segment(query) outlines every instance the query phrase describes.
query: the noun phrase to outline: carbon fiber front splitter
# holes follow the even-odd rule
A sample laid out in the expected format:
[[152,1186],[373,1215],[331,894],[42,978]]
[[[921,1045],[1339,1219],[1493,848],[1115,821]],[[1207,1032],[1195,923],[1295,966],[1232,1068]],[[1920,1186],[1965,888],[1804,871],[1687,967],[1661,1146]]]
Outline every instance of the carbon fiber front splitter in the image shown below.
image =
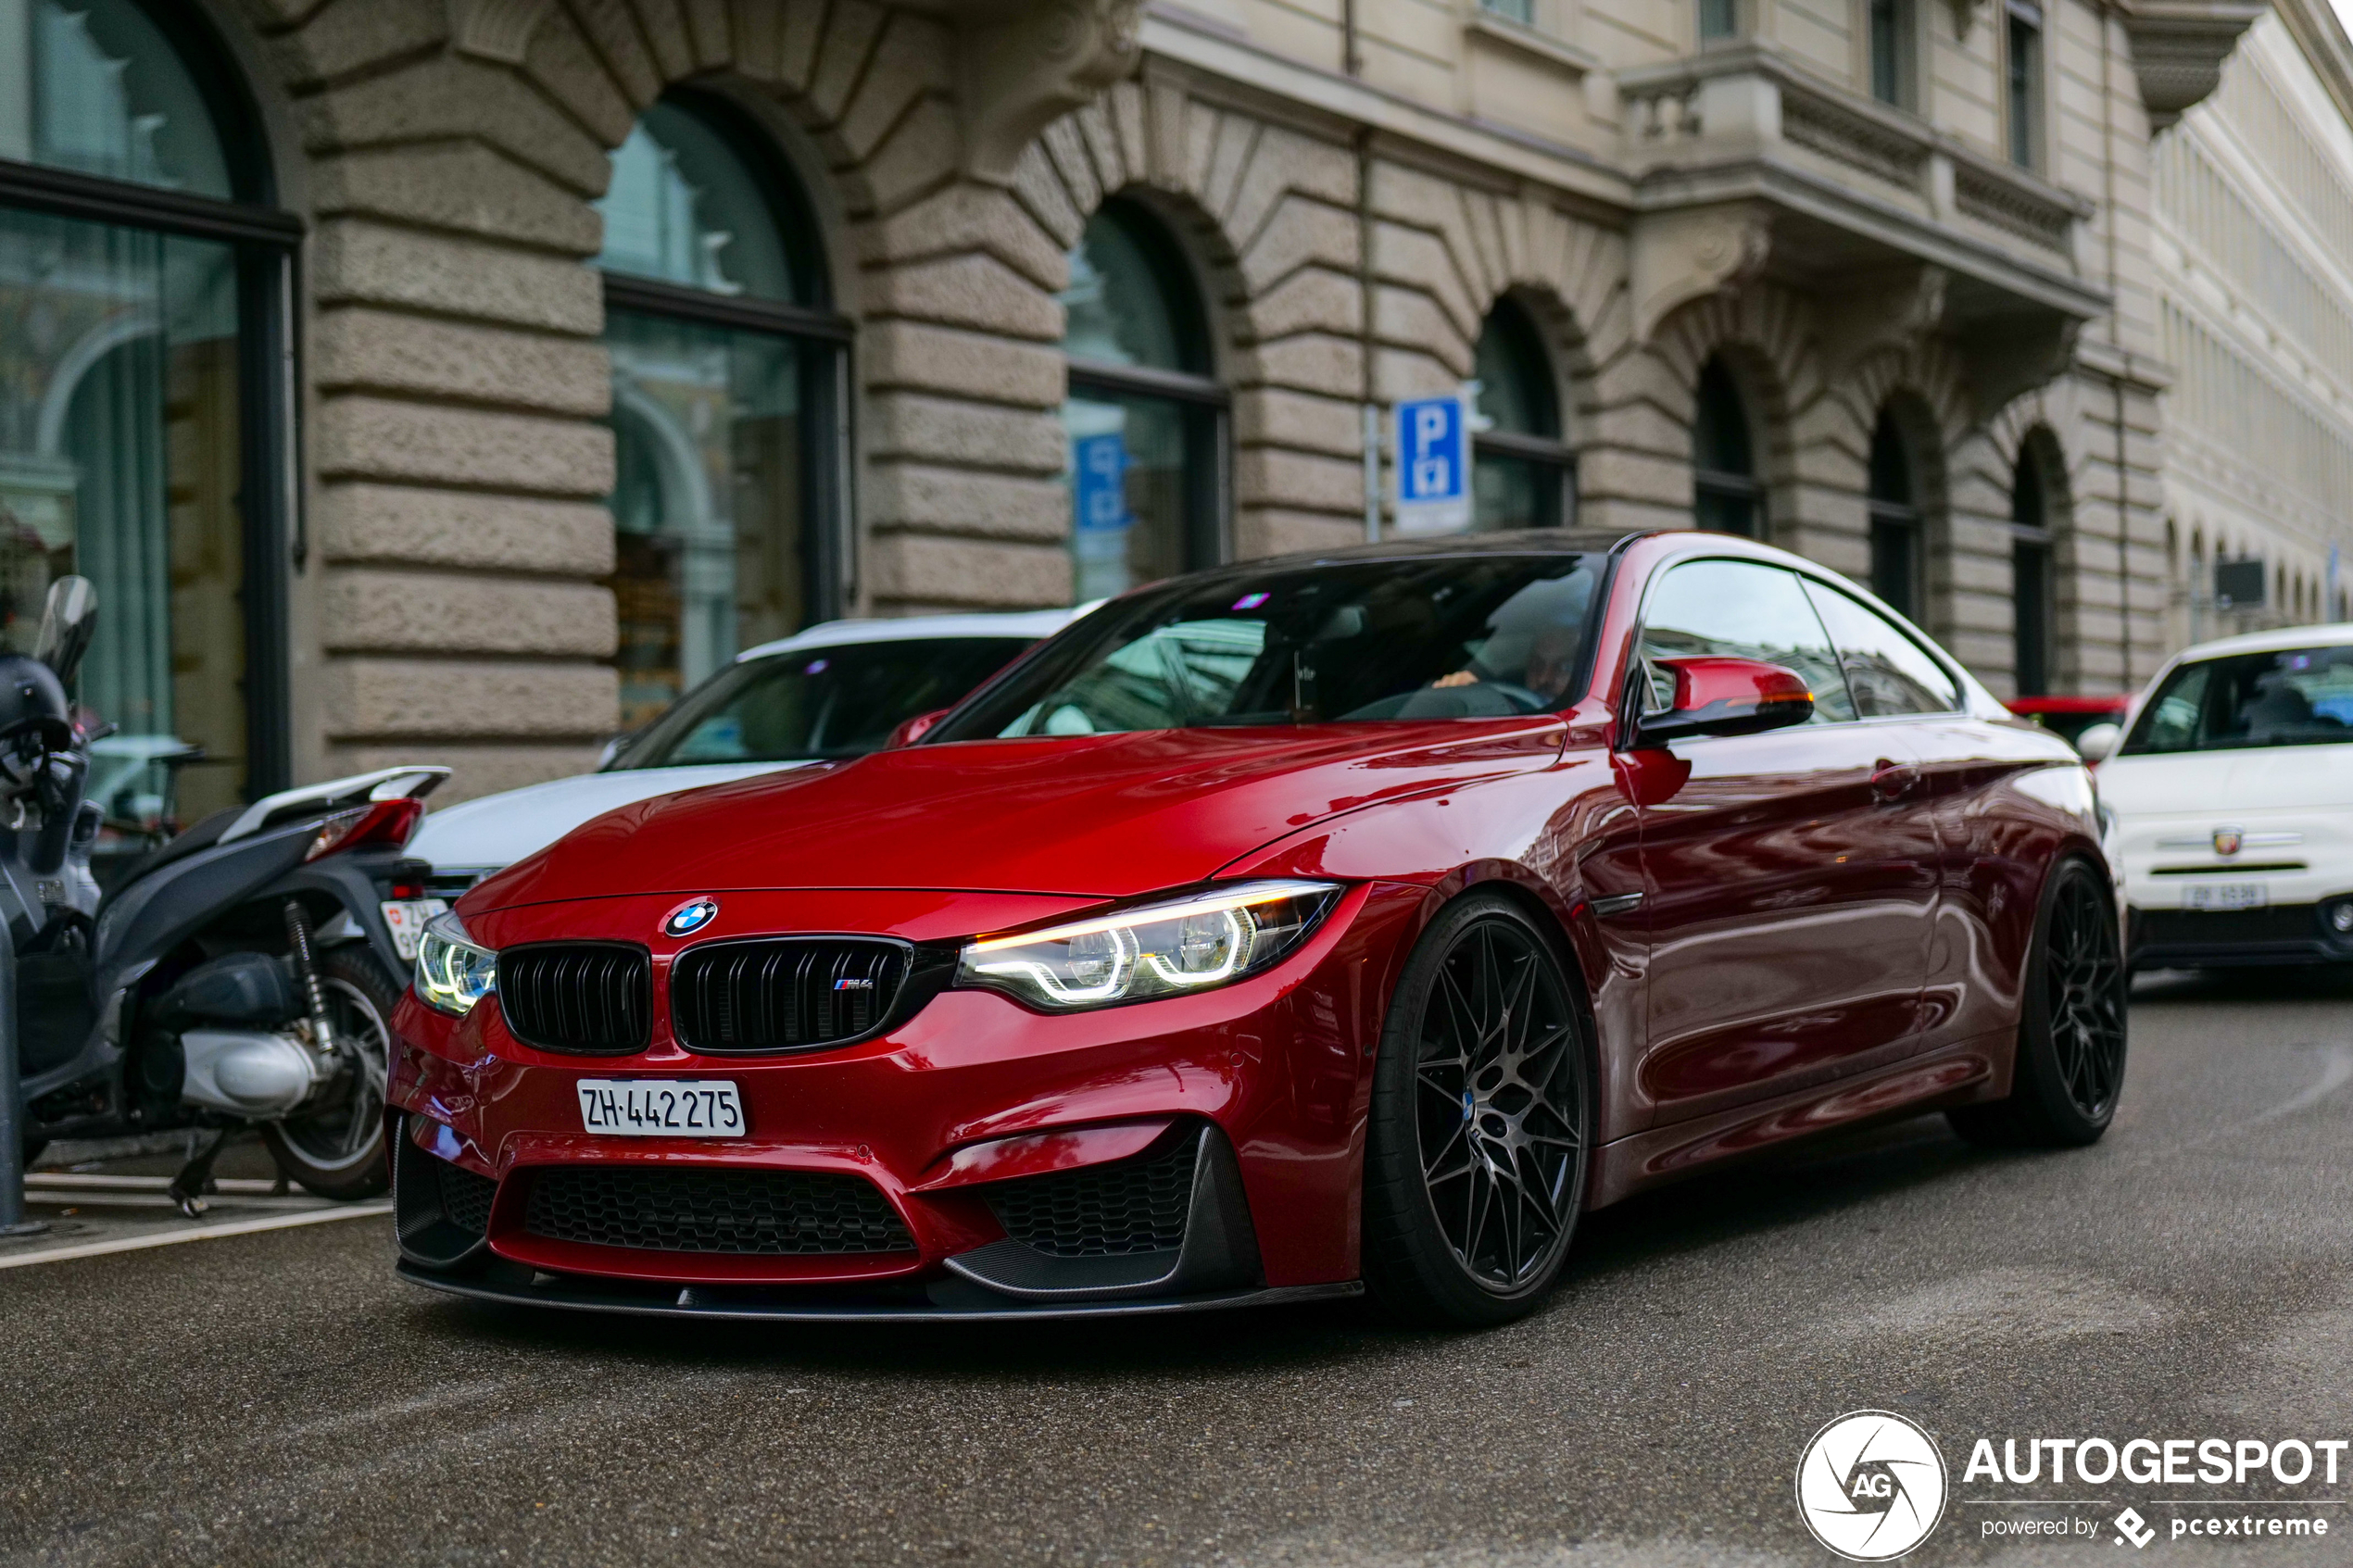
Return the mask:
[[498,1261],[472,1273],[440,1273],[403,1261],[395,1265],[399,1277],[427,1288],[482,1300],[603,1313],[697,1319],[824,1323],[999,1322],[1158,1315],[1353,1298],[1364,1293],[1361,1282],[1280,1287],[1257,1287],[1154,1298],[1127,1298],[1082,1301],[1026,1301],[1009,1298],[962,1279],[939,1280],[889,1293],[823,1295],[758,1286],[715,1286],[639,1288],[534,1272]]

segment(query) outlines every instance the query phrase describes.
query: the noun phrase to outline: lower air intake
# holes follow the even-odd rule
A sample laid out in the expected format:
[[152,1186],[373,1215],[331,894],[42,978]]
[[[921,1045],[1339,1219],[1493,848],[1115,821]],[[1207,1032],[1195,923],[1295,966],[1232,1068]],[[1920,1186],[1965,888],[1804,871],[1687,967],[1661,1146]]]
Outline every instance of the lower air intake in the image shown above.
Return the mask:
[[867,1254],[912,1250],[914,1245],[899,1216],[874,1185],[862,1177],[842,1173],[557,1167],[532,1172],[523,1227],[531,1235],[552,1240],[668,1252],[742,1256]]
[[444,1268],[457,1265],[480,1252],[497,1186],[497,1181],[444,1160],[418,1147],[407,1134],[407,1122],[399,1123],[392,1153],[396,1234],[403,1254],[430,1267]]
[[985,1189],[992,1209],[1010,1237],[1041,1252],[1065,1258],[1121,1256],[1174,1249],[1182,1246],[1193,1188],[1196,1155],[1202,1135],[1198,1125],[1178,1125],[1141,1153],[1126,1160],[1074,1171],[997,1183]]

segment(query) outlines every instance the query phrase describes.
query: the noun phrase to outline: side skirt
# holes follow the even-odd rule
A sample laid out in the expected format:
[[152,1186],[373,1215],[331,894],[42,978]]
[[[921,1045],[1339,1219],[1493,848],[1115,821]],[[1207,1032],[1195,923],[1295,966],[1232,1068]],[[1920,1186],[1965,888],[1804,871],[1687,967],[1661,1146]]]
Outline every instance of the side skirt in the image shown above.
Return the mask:
[[1597,1150],[1588,1210],[1605,1207],[1637,1192],[1697,1174],[1740,1157],[1760,1153],[1785,1143],[1861,1124],[1991,1098],[2007,1092],[2015,1049],[2015,1033],[1999,1032],[1959,1041],[1866,1074],[1770,1101],[1655,1127],[1606,1144]]

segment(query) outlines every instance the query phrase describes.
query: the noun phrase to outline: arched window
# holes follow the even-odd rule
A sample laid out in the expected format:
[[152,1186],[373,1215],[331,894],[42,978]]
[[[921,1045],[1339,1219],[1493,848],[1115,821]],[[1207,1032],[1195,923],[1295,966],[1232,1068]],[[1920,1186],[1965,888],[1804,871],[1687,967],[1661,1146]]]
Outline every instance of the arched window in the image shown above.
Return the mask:
[[1692,438],[1695,471],[1696,524],[1703,529],[1761,538],[1764,491],[1756,476],[1749,420],[1742,395],[1720,358],[1711,358],[1703,369],[1697,386]]
[[785,165],[749,118],[720,98],[675,94],[648,109],[612,157],[610,184],[597,207],[604,221],[602,268],[613,382],[615,571],[622,721],[635,729],[748,646],[787,634],[837,610],[841,575],[840,358],[849,325],[832,314],[816,228]]
[[1474,440],[1474,530],[1478,532],[1558,526],[1574,522],[1574,456],[1561,439],[1561,421],[1554,373],[1535,324],[1518,304],[1504,298],[1489,313],[1476,348],[1477,411],[1482,427]]
[[1919,621],[1922,558],[1922,516],[1916,493],[1911,458],[1904,434],[1892,412],[1883,411],[1874,431],[1869,460],[1869,509],[1871,587],[1881,599],[1909,619]]
[[2011,517],[2013,536],[2014,663],[2016,694],[2022,696],[2048,695],[2054,675],[2055,600],[2049,500],[2040,461],[2031,445],[2020,449],[2013,475]]
[[18,651],[31,646],[47,584],[66,572],[89,576],[98,591],[99,624],[75,696],[120,733],[94,746],[93,794],[112,819],[141,823],[128,847],[162,830],[166,757],[182,759],[177,795],[183,818],[283,786],[288,775],[283,577],[295,546],[284,325],[297,220],[277,211],[253,116],[224,55],[185,6],[116,0],[22,0],[0,8],[0,639]]
[[1070,284],[1063,294],[1069,389],[1063,408],[1072,502],[1075,597],[1083,603],[1218,560],[1224,556],[1222,453],[1225,391],[1213,378],[1206,325],[1195,290],[1164,226],[1138,205],[1115,198],[1097,210],[1069,257]]

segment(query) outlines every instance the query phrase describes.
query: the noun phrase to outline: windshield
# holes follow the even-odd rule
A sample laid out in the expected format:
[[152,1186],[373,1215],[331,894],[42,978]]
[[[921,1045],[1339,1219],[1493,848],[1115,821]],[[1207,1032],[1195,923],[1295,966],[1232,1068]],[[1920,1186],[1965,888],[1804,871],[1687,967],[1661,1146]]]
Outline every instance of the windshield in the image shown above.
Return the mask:
[[925,743],[1003,736],[1070,735],[1191,727],[1499,717],[1550,711],[1564,703],[1582,656],[1600,557],[1476,555],[1340,562],[1183,579],[1111,604],[1054,640],[1037,659],[934,730]]
[[2120,755],[2154,754],[2341,743],[2353,739],[2353,645],[2245,654],[2187,663],[2174,670],[2141,713]]
[[734,664],[686,696],[631,741],[610,766],[629,770],[701,764],[849,759],[878,749],[896,726],[911,717],[950,707],[1031,645],[1025,637],[958,637],[849,644],[764,657]]

